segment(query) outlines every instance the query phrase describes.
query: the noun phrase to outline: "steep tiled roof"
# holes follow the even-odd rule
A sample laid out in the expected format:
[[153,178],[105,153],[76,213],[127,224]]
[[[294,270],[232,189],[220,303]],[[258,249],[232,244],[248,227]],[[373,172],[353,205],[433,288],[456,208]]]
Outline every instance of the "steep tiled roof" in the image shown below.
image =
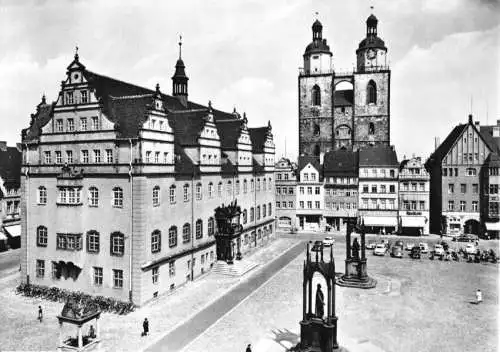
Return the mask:
[[173,112],[168,115],[169,120],[171,123],[174,130],[176,143],[184,146],[197,144],[197,139],[203,127],[204,123],[203,119],[208,113],[208,109],[196,109],[198,110],[179,111]]
[[359,167],[368,166],[388,166],[399,167],[399,164],[395,150],[392,147],[384,145],[378,145],[370,147],[366,147],[359,150]]
[[492,152],[485,161],[485,164],[489,167],[494,167],[492,166],[500,167],[500,155],[496,152]]
[[152,102],[153,98],[151,94],[144,95],[116,98],[110,96],[104,108],[105,113],[115,122],[115,127],[121,137],[126,138],[132,138],[137,136],[139,130],[147,118],[147,111],[149,106]]
[[4,187],[8,189],[18,189],[20,186],[20,177],[21,171],[22,155],[20,151],[15,147],[0,147],[0,176],[4,182]]
[[216,122],[217,129],[221,140],[221,147],[224,149],[236,149],[238,140],[240,135],[240,129],[243,122],[242,120],[238,120],[234,119],[235,120],[228,120],[220,121]]
[[50,104],[46,104],[42,102],[42,103],[37,106],[37,110],[35,114],[32,114],[30,123],[30,127],[22,130],[22,141],[29,141],[35,139],[40,135],[42,127],[49,122],[53,115],[53,110],[55,103]]
[[334,105],[337,106],[349,106],[353,105],[353,90],[337,90],[339,91],[335,91],[334,98]]
[[446,138],[440,145],[431,155],[425,165],[433,164],[432,163],[436,162],[440,163],[449,150],[453,145],[457,139],[462,134],[464,130],[467,126],[467,124],[459,124],[454,128]]
[[298,161],[298,170],[297,168],[298,173],[306,166],[310,163],[320,172],[321,172],[321,165],[319,161],[319,158],[312,156],[299,156]]
[[175,163],[175,170],[176,174],[181,175],[191,176],[194,174],[198,173],[199,169],[198,165],[193,164],[191,160],[186,154],[183,148],[176,144],[175,145],[175,156],[176,154]]
[[495,127],[500,128],[500,126],[480,126],[479,129],[480,133],[489,147],[490,147],[492,151],[497,151],[495,152],[500,153],[500,137],[494,137],[493,134],[493,130]]
[[254,153],[263,153],[264,146],[267,136],[268,131],[268,127],[259,127],[257,128],[249,128],[250,137],[252,142],[252,148]]
[[342,175],[352,174],[353,175],[357,175],[358,165],[358,154],[356,151],[346,150],[339,150],[326,153],[324,157],[323,170],[325,176]]

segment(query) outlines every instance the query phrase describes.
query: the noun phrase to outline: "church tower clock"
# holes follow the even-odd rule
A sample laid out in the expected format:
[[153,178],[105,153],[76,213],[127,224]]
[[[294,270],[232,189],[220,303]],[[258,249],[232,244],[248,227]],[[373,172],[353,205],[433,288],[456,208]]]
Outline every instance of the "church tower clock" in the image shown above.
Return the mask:
[[332,113],[332,52],[327,44],[327,40],[322,38],[322,32],[323,26],[317,19],[312,26],[312,42],[307,46],[303,56],[304,67],[300,71],[298,79],[299,87],[299,155],[308,155],[320,158],[332,147],[333,120]]

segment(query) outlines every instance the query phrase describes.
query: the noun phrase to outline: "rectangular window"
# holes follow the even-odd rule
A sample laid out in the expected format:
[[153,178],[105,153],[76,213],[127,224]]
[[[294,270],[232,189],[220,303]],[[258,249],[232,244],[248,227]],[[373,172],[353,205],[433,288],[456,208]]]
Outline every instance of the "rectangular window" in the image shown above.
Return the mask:
[[478,210],[478,201],[472,201],[472,211],[477,212]]
[[51,152],[49,151],[45,151],[44,154],[44,160],[45,164],[50,164],[52,163],[51,156]]
[[280,202],[278,201],[276,201],[276,208],[280,208]]
[[454,202],[453,200],[449,200],[448,203],[448,209],[449,211],[453,211],[454,209]]
[[454,184],[448,184],[448,193],[450,194],[454,193]]
[[461,193],[465,194],[467,189],[467,185],[466,184],[462,184],[460,185]]
[[307,193],[308,195],[312,195],[312,187],[307,187]]
[[423,192],[424,190],[425,192],[425,183],[419,183],[419,191]]
[[320,187],[315,187],[315,194],[318,195],[320,194]]
[[377,209],[377,199],[371,199],[370,205],[370,209]]
[[67,92],[66,95],[66,104],[69,105],[73,104],[74,102],[73,96],[73,92]]
[[411,186],[411,190],[413,191],[417,191],[417,183],[412,183]]
[[159,279],[159,267],[157,266],[152,268],[152,282],[153,284],[157,284]]
[[154,161],[154,163],[159,163],[160,152],[155,152]]
[[479,193],[478,192],[478,184],[473,184],[472,187],[472,192],[475,194]]
[[88,150],[82,150],[82,163],[89,163],[89,154]]
[[369,191],[369,186],[367,185],[363,185],[363,193],[368,193]]
[[389,199],[389,209],[395,209],[395,200],[393,199]]
[[102,286],[103,284],[103,268],[101,267],[93,267],[93,271],[94,283],[95,286]]
[[469,176],[476,176],[477,174],[477,172],[475,168],[467,168],[466,171],[466,175]]
[[320,208],[320,201],[315,201],[315,208],[318,209]]
[[101,161],[101,155],[100,150],[95,150],[93,151],[94,153],[94,163],[100,163]]
[[45,273],[45,261],[43,260],[37,260],[36,263],[36,276],[42,278],[44,277]]
[[377,186],[376,185],[372,185],[371,189],[371,193],[377,193]]
[[123,270],[121,270],[113,269],[113,287],[116,288],[123,288]]
[[419,210],[423,211],[424,209],[425,211],[425,201],[419,201]]
[[411,201],[411,210],[417,210],[417,201]]
[[82,238],[81,234],[66,234],[58,233],[56,238],[57,248],[58,249],[65,250],[69,250],[73,251],[82,249]]
[[87,119],[86,117],[82,117],[81,119],[80,117],[80,127],[82,131],[86,131],[88,127],[87,126]]
[[100,248],[100,244],[99,233],[95,231],[89,231],[87,234],[87,251],[89,252],[98,253]]
[[316,174],[315,173],[311,173],[311,179],[312,181],[316,181]]
[[466,211],[466,201],[460,201],[460,211]]
[[299,187],[299,193],[302,195],[304,195],[304,187],[300,186],[302,187]]
[[280,195],[281,193],[281,188],[280,187],[276,187],[276,194]]
[[[294,207],[293,202],[294,201],[289,201],[288,204],[289,202],[288,206],[289,204],[289,208],[293,208]],[[271,211],[271,208],[270,209]]]
[[151,153],[151,151],[146,151],[145,156],[145,161],[146,163],[150,163]]
[[307,207],[308,209],[312,209],[312,201],[307,201]]
[[163,163],[166,164],[168,163],[168,152],[164,152],[163,155]]
[[91,118],[92,125],[92,129],[94,130],[98,130],[99,128],[99,123],[98,118],[99,117],[95,116]]
[[363,204],[363,208],[366,209],[368,209],[368,200],[367,198],[363,198],[362,200]]
[[299,205],[301,209],[304,209],[304,201],[299,201]]
[[62,164],[62,155],[61,151],[55,151],[56,160],[56,164]]
[[81,103],[86,103],[88,102],[88,98],[87,91],[85,90],[83,90],[79,93],[81,93]]
[[389,188],[389,192],[391,193],[395,193],[395,185],[390,185]]
[[308,181],[309,179],[309,174],[308,173],[304,173],[304,181]]
[[74,123],[74,119],[70,118],[68,118],[67,121],[67,131],[69,132],[73,132],[75,128]]
[[108,164],[112,164],[113,162],[113,151],[110,149],[106,149],[106,160]]
[[386,193],[386,185],[381,185],[380,188],[380,193]]
[[289,187],[288,189],[288,193],[289,195],[293,195],[294,193],[294,188],[293,187]]
[[72,164],[73,162],[73,154],[71,150],[67,151],[66,152],[66,161],[68,164]]
[[447,174],[448,169],[447,168],[443,168],[442,171],[443,176],[445,176],[446,177],[448,173]]

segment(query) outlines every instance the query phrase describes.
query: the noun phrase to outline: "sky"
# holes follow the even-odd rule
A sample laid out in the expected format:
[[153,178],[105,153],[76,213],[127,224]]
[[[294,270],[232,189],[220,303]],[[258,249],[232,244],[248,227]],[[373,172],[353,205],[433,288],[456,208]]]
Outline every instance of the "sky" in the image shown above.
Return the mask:
[[68,65],[73,59],[75,46],[79,47],[80,61],[91,71],[153,89],[158,82],[163,92],[171,94],[171,78],[178,55],[179,33],[183,38],[182,55],[189,78],[189,100],[204,104],[211,100],[214,108],[230,111],[246,112],[250,127],[262,126],[271,121],[276,148],[276,157],[296,158],[298,151],[298,68],[303,66],[302,54],[312,38],[311,26],[317,16],[323,25],[323,33],[333,53],[333,62],[337,69],[354,67],[356,47],[365,36],[366,18],[371,14],[370,5],[379,20],[378,35],[386,42],[391,69],[391,139],[400,159],[414,155],[427,158],[434,148],[434,136],[442,141],[455,125],[467,122],[469,112],[482,124],[495,124],[499,118],[500,6],[498,0],[294,0],[185,0],[181,1],[77,0],[26,1],[0,0],[0,139],[11,145],[20,142],[21,129],[29,125],[30,116],[45,93],[49,102],[55,100]]

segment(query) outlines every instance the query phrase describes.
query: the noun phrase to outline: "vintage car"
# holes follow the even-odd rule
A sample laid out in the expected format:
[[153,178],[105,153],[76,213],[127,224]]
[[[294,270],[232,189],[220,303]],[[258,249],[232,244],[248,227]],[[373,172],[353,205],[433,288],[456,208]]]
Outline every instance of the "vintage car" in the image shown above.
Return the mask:
[[426,242],[422,242],[418,244],[420,245],[419,246],[421,253],[428,253],[429,249],[429,247],[427,243]]
[[393,257],[398,258],[402,258],[403,256],[403,248],[402,246],[394,245],[391,249],[391,251],[390,256]]
[[327,237],[325,237],[324,241],[323,239],[323,244],[325,247],[329,247],[333,245],[335,242],[334,238],[329,236]]
[[398,246],[402,248],[404,248],[404,242],[401,240],[397,240],[394,245],[394,246]]
[[320,240],[316,241],[315,241],[311,249],[311,251],[315,251],[320,252],[321,250],[322,245],[323,245],[322,241],[318,241]]
[[374,255],[382,256],[386,256],[385,255],[387,251],[387,247],[383,244],[377,244],[374,249],[373,252]]
[[440,244],[435,244],[434,247],[434,254],[437,256],[441,256],[445,254],[445,251],[442,245]]
[[465,249],[465,253],[470,254],[475,254],[477,252],[477,248],[474,244],[470,243],[466,245]]
[[415,247],[415,244],[412,242],[407,242],[405,248],[405,250],[410,251]]
[[420,259],[421,257],[421,251],[419,246],[414,246],[411,250],[409,254],[409,256],[413,259]]

